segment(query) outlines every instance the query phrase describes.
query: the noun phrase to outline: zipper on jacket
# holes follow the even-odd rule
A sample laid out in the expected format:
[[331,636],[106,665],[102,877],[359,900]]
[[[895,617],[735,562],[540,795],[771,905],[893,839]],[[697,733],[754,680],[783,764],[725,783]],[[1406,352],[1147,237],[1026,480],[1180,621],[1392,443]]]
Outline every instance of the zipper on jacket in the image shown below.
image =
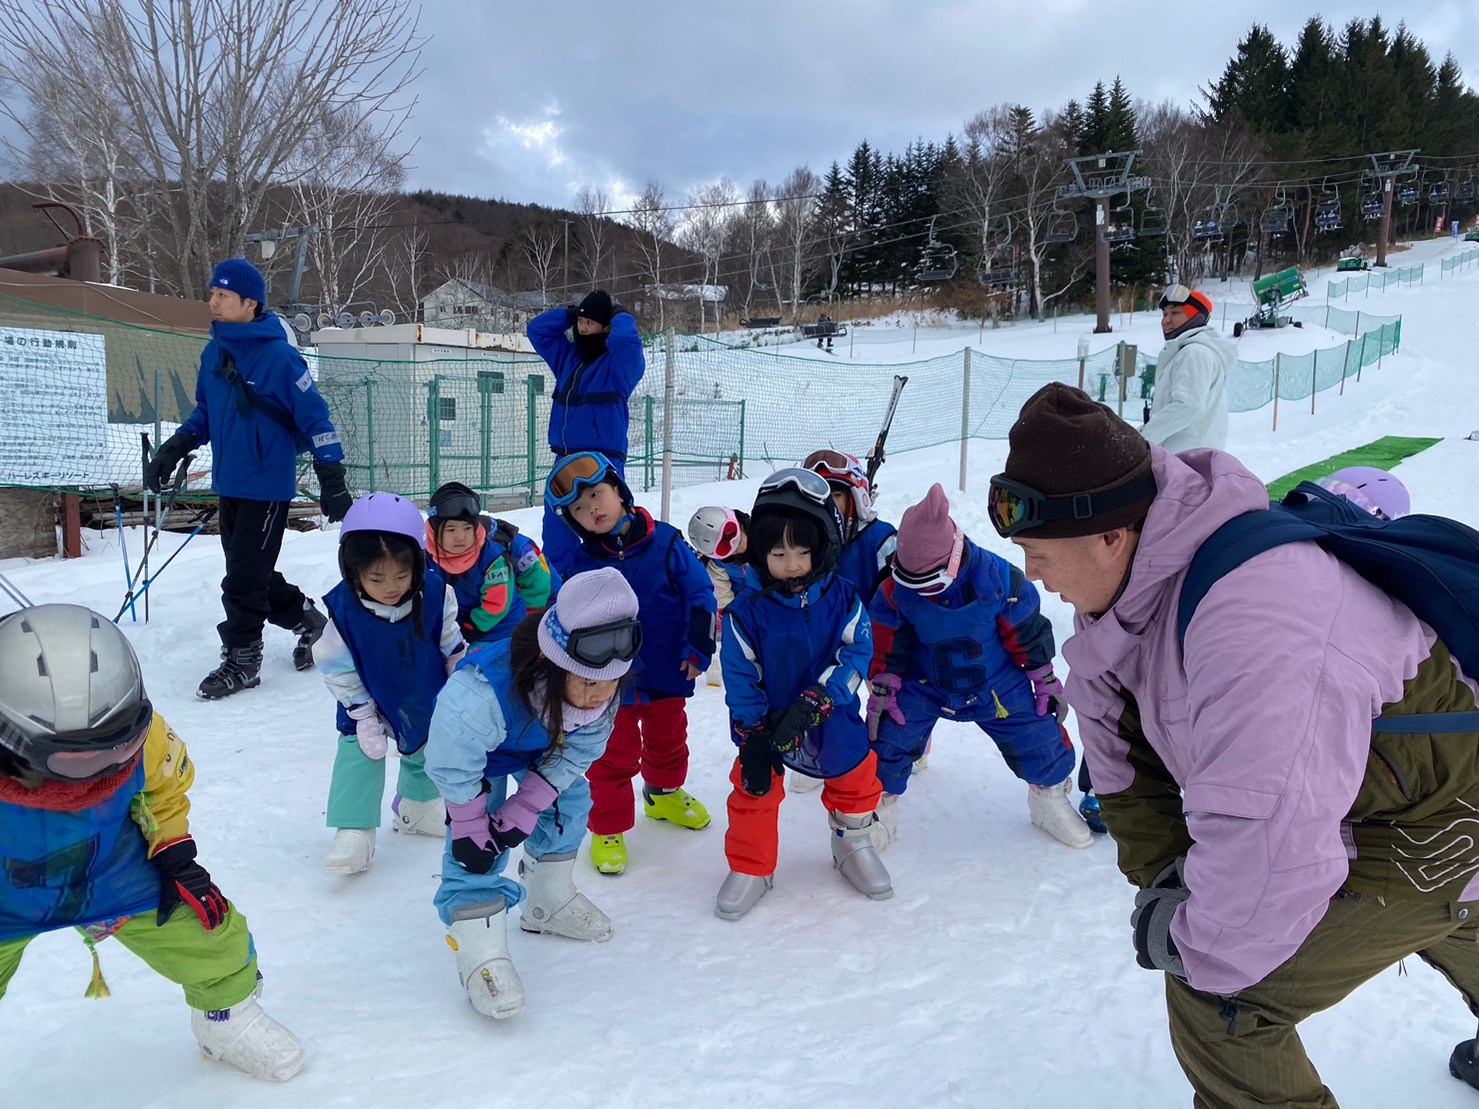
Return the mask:
[[1410,802],[1415,799],[1405,779],[1400,773],[1391,759],[1377,743],[1373,742],[1371,746],[1372,753],[1377,759],[1392,781],[1403,795],[1404,799]]

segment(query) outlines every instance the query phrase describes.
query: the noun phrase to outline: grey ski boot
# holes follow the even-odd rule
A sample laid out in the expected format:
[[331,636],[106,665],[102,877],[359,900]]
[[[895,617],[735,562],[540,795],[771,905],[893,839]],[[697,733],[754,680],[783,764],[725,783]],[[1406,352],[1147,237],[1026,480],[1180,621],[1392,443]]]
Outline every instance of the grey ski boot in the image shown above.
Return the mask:
[[773,887],[773,876],[759,877],[731,871],[721,886],[716,899],[715,914],[724,920],[739,920]]
[[835,811],[829,814],[829,822],[833,831],[832,850],[834,865],[854,888],[871,899],[878,900],[890,898],[893,894],[890,877],[873,844],[873,826],[876,820],[875,813],[845,814]]

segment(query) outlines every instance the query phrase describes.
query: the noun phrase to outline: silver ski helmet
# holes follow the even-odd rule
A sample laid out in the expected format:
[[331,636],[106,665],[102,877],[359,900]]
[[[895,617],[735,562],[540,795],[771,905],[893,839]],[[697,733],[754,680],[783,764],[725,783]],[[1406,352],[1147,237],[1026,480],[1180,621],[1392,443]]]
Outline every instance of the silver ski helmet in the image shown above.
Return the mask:
[[97,613],[76,604],[47,604],[24,609],[0,621],[0,747],[8,761],[51,781],[93,782],[129,767],[145,743],[154,717],[135,652],[118,627]]
[[703,506],[695,512],[688,523],[688,539],[698,552],[706,557],[724,561],[734,555],[740,538],[744,534],[743,527],[738,515],[734,510],[720,506]]
[[412,593],[418,593],[424,584],[426,564],[426,524],[419,508],[408,498],[389,493],[373,493],[354,502],[346,514],[341,526],[339,550],[339,562],[342,578],[358,591],[358,583],[346,557],[346,546],[357,549],[355,553],[363,552],[362,541],[352,537],[372,533],[400,536],[411,541],[414,548]]

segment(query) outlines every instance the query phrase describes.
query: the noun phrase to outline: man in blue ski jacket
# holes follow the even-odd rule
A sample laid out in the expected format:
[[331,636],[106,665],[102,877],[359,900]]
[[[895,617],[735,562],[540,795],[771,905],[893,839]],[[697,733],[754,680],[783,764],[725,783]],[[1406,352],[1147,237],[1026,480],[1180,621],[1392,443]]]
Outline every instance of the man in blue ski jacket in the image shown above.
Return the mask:
[[220,497],[219,524],[226,569],[221,588],[225,620],[217,626],[222,646],[220,665],[203,679],[197,693],[204,699],[219,699],[259,684],[264,623],[292,630],[299,638],[292,655],[299,670],[312,667],[312,646],[325,625],[325,617],[276,568],[290,503],[296,494],[296,458],[304,450],[311,450],[319,482],[321,507],[331,521],[341,520],[353,501],[347,489],[341,442],[306,364],[278,319],[265,311],[266,289],[262,274],[244,258],[220,261],[210,279],[211,340],[203,350],[196,388],[196,407],[175,434],[159,447],[146,469],[145,481],[156,492],[191,450],[209,443],[213,449],[213,485]]
[[[628,448],[629,400],[644,375],[646,364],[641,338],[633,315],[614,303],[606,291],[598,289],[586,295],[579,304],[552,309],[532,319],[526,332],[535,350],[549,366],[555,377],[548,439],[557,467],[565,456],[581,452],[601,453],[624,476]],[[580,542],[547,503],[541,541],[548,562],[566,577]]]

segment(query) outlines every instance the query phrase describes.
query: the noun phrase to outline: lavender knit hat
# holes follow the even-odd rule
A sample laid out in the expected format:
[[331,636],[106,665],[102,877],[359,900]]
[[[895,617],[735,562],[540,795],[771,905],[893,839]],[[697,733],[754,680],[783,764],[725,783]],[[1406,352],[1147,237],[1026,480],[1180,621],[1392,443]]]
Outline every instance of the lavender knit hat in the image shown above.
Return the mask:
[[599,668],[580,663],[568,653],[569,632],[638,617],[638,598],[620,572],[612,566],[575,574],[564,582],[556,598],[539,622],[537,637],[541,652],[563,669],[582,678],[595,681],[611,680],[625,676],[632,661],[616,659]]

